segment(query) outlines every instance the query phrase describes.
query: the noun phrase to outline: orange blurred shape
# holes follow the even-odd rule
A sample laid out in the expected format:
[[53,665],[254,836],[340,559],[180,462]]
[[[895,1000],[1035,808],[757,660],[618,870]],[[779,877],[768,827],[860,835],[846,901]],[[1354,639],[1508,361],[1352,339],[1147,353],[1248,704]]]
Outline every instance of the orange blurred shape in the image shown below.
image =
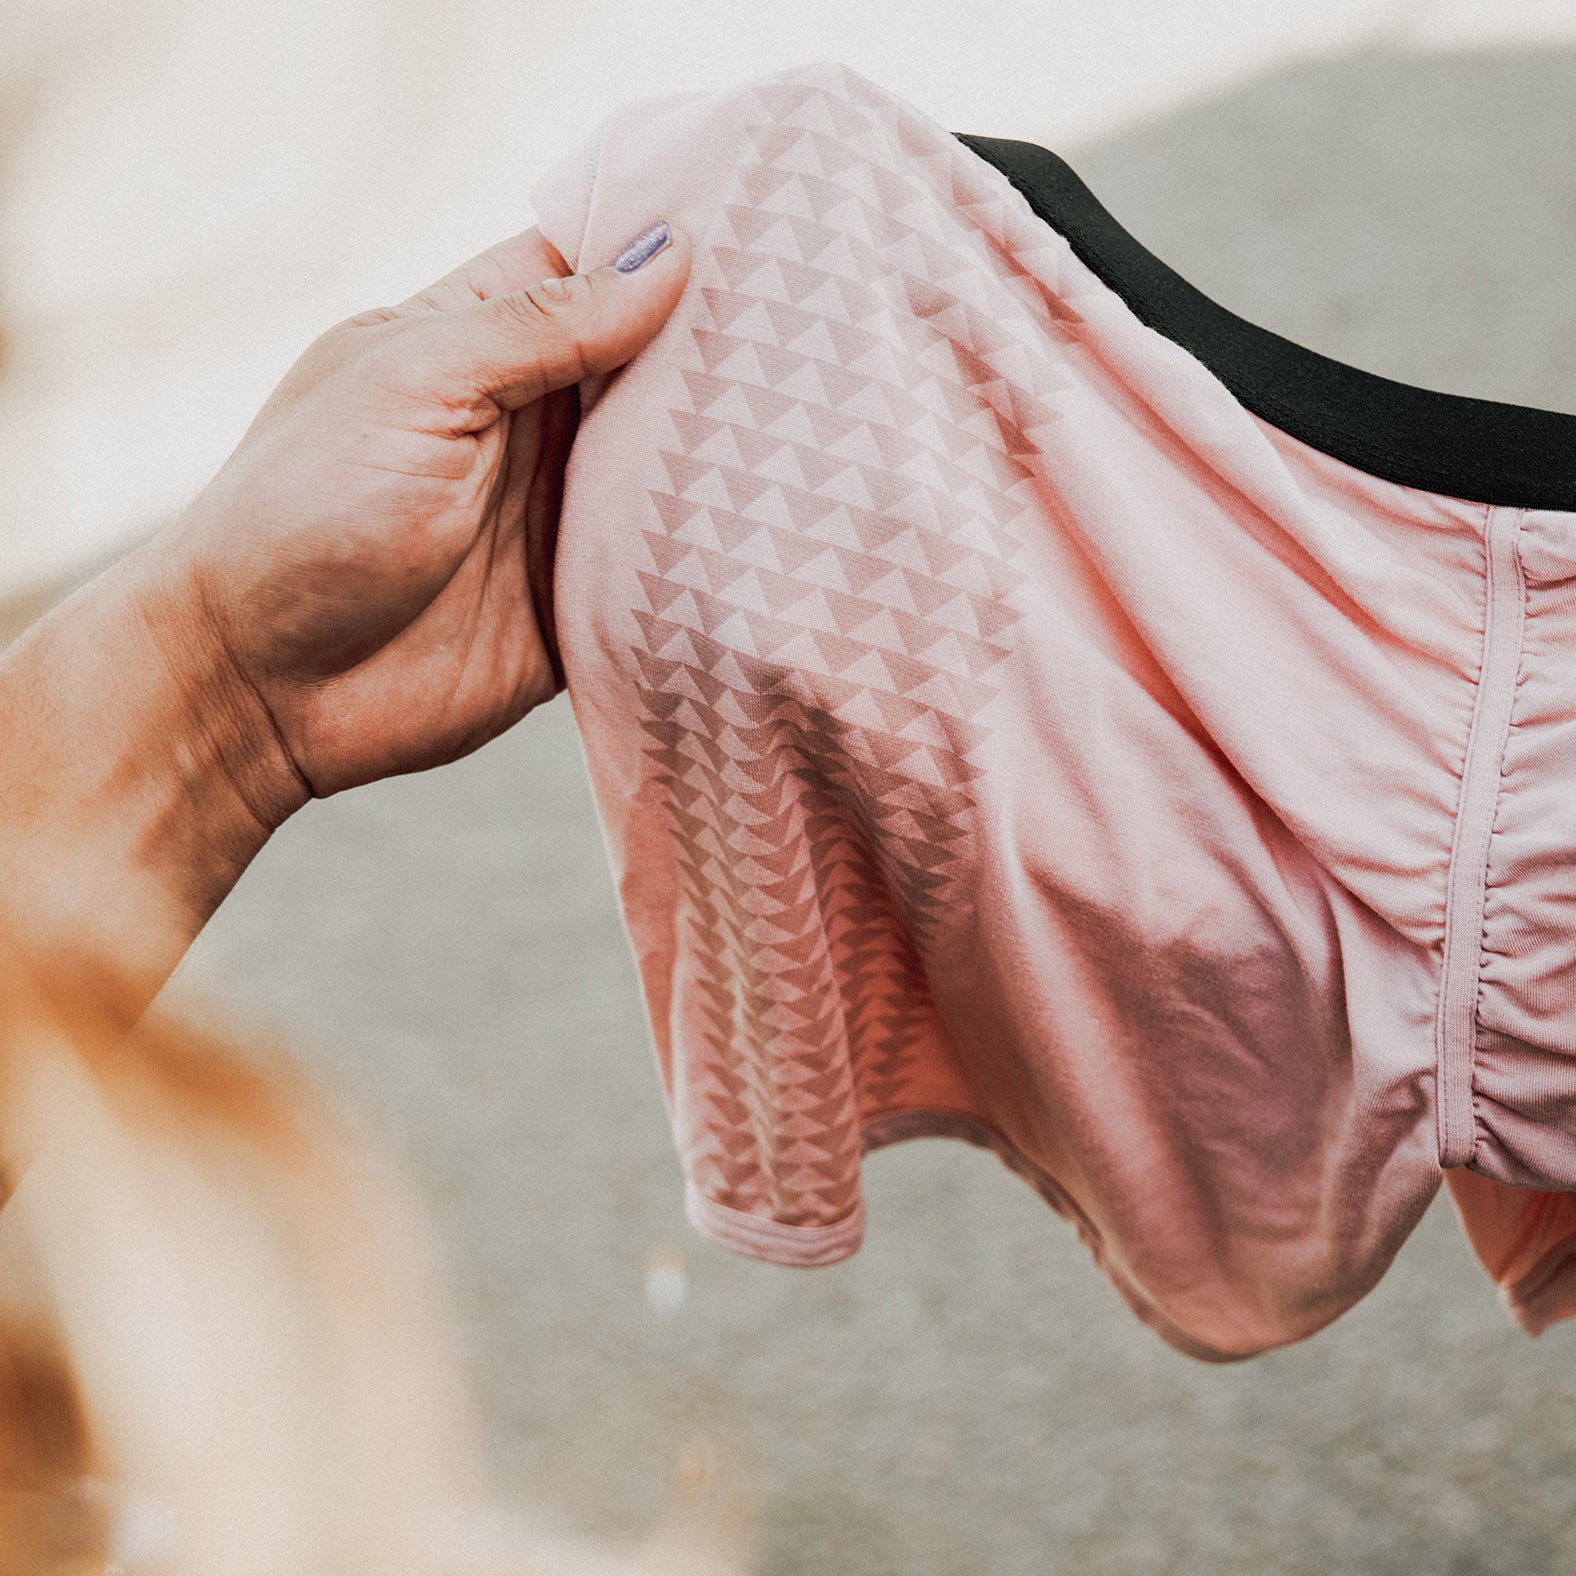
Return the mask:
[[476,1420],[453,1345],[432,1240],[418,1203],[365,1130],[277,1050],[233,1045],[183,1024],[147,1019],[129,1028],[128,996],[111,969],[38,957],[0,927],[0,1456],[0,1576],[77,1576],[115,1570],[161,1576],[428,1576],[491,1572],[739,1576],[750,1560],[757,1514],[740,1472],[704,1440],[685,1447],[662,1518],[633,1552],[549,1534],[487,1499]]

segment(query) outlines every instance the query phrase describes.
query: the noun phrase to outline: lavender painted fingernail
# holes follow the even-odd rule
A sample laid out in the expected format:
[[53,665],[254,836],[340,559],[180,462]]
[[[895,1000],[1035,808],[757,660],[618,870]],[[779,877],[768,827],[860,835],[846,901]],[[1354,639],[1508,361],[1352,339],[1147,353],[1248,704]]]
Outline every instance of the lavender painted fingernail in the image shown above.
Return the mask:
[[626,274],[634,272],[670,243],[670,232],[666,220],[659,220],[640,232],[614,260],[611,266],[616,270]]

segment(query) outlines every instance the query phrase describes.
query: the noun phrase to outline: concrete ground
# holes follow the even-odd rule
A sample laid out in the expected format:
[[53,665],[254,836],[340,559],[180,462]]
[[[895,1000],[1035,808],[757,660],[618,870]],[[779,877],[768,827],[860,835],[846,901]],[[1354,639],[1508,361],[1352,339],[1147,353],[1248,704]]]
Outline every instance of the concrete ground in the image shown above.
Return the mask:
[[[1531,1341],[1510,1325],[1441,1196],[1376,1292],[1318,1337],[1238,1366],[1205,1366],[1173,1352],[1129,1314],[1062,1221],[989,1155],[937,1139],[879,1153],[867,1162],[867,1245],[848,1263],[810,1271],[768,1267],[712,1249],[687,1227],[649,1043],[567,703],[560,700],[466,763],[315,804],[278,835],[210,926],[167,995],[174,1004],[214,991],[244,1016],[274,1024],[379,1126],[427,1193],[445,1244],[462,1331],[505,1491],[597,1531],[637,1531],[662,1500],[670,1456],[700,1426],[737,1441],[757,1463],[766,1516],[760,1569],[769,1576],[1040,1576],[1390,1576],[1542,1576],[1576,1567],[1576,1325]],[[1417,58],[1369,52],[1288,68],[1097,145],[1060,150],[1123,223],[1185,276],[1243,316],[1363,368],[1449,391],[1576,411],[1576,50]],[[664,1315],[646,1292],[652,1253],[682,1255],[688,1298]]]

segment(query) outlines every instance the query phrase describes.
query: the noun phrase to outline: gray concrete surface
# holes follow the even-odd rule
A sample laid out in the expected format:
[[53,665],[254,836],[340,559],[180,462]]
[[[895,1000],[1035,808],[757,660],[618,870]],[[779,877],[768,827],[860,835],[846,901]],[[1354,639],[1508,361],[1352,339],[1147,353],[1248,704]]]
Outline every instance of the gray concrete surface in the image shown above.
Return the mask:
[[[168,995],[175,1004],[215,990],[245,1018],[274,1024],[370,1117],[411,1168],[435,1210],[502,1487],[594,1531],[637,1531],[662,1499],[669,1455],[699,1424],[738,1439],[758,1463],[767,1519],[760,1569],[772,1576],[1029,1576],[1246,1576],[1542,1576],[1576,1567],[1576,1326],[1531,1341],[1509,1325],[1442,1195],[1377,1291],[1317,1338],[1231,1368],[1198,1364],[1170,1350],[1128,1313],[1061,1221],[989,1155],[937,1139],[883,1152],[867,1161],[867,1245],[846,1264],[807,1272],[768,1267],[715,1251],[687,1228],[654,1065],[567,704],[561,700],[464,764],[314,805],[275,839],[206,932]],[[1295,66],[1092,148],[1060,148],[1120,220],[1205,291],[1249,319],[1367,369],[1454,392],[1576,410],[1576,50],[1435,59],[1369,53]],[[683,1252],[691,1295],[674,1317],[659,1318],[642,1294],[648,1254],[661,1243]],[[1055,61],[1035,65],[1054,94]]]

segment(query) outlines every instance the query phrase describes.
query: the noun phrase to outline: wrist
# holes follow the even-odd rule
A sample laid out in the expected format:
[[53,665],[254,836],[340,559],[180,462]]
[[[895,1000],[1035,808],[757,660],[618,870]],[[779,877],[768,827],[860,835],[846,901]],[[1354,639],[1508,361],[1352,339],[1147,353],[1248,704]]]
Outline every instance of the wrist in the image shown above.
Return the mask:
[[0,659],[0,733],[8,742],[0,778],[0,894],[37,941],[52,948],[108,956],[152,996],[268,837],[307,796],[274,735],[265,711],[206,624],[168,538],[156,540],[101,575],[30,629]]

